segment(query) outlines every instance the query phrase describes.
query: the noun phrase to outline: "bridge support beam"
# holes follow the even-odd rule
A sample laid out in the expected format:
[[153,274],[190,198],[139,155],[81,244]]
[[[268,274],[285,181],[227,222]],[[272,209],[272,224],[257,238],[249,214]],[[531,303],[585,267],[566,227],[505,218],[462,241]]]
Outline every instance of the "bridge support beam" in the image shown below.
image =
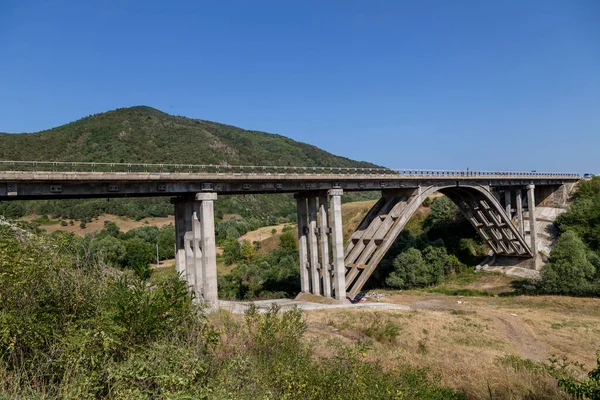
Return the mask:
[[217,277],[216,270],[216,247],[214,223],[214,201],[217,197],[216,193],[198,193],[195,197],[175,198],[171,200],[175,207],[176,253],[176,270],[186,281],[197,299],[205,301],[212,306],[216,306],[218,299]]
[[335,298],[340,301],[344,301],[346,298],[346,283],[345,279],[346,269],[344,261],[344,252],[343,239],[342,220],[341,197],[343,193],[343,189],[330,189],[328,193],[331,205],[331,243],[333,259],[333,287]]
[[527,199],[529,219],[530,244],[530,248],[533,255],[536,268],[537,270],[537,240],[535,206],[535,184],[531,184],[527,186]]
[[412,188],[408,189],[384,190],[381,198],[370,210],[359,225],[346,244],[344,251],[345,255],[344,263],[348,269],[346,275],[346,288],[348,296],[352,299],[358,294],[400,232],[423,200],[413,201],[420,196],[420,188]]
[[519,234],[523,237],[524,237],[524,224],[523,209],[522,194],[522,190],[518,188],[515,192],[516,207],[517,221],[517,226]]
[[301,288],[301,293],[308,293],[329,298],[334,298],[341,301],[345,300],[345,273],[341,213],[341,189],[333,189],[326,192],[310,192],[296,195],[298,223],[298,240]]
[[508,216],[511,221],[512,219],[512,204],[511,197],[512,195],[511,190],[506,190],[505,193],[505,205],[506,213]]

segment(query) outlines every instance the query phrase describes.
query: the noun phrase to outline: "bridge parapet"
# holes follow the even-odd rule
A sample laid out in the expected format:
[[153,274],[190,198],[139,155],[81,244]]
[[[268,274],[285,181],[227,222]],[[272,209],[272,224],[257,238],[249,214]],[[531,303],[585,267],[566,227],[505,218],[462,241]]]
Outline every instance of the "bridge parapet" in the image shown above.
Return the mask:
[[210,165],[198,164],[178,164],[126,163],[74,162],[22,161],[0,160],[0,171],[13,172],[58,172],[81,173],[121,173],[141,175],[170,173],[181,174],[203,174],[218,175],[249,176],[281,175],[290,176],[319,176],[324,175],[386,177],[415,178],[419,179],[428,178],[471,178],[504,179],[526,178],[535,179],[580,179],[579,174],[573,173],[502,171],[457,170],[407,169],[374,168],[330,167],[259,166]]

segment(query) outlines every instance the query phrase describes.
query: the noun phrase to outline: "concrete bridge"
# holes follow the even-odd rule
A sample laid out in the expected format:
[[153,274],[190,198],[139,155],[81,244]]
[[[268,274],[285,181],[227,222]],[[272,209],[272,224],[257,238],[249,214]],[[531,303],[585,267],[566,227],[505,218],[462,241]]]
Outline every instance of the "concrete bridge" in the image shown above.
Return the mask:
[[[219,195],[262,193],[294,193],[297,203],[301,291],[343,301],[357,295],[413,214],[427,197],[437,192],[443,193],[455,203],[497,257],[535,269],[539,267],[536,207],[564,208],[574,185],[580,178],[578,174],[529,172],[402,170],[370,168],[194,165],[182,164],[140,164],[0,161],[0,201],[14,200],[114,197],[170,196],[175,209],[177,271],[183,274],[196,296],[213,304],[217,302],[216,260],[213,203]],[[374,191],[381,191],[381,196],[345,244],[342,235],[341,197],[345,191]]]

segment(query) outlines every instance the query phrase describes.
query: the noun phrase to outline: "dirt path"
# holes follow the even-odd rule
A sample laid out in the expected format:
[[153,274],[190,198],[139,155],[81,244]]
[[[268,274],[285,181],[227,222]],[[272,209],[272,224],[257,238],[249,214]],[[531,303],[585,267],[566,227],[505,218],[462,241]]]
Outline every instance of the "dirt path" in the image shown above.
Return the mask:
[[[488,330],[493,331],[495,336],[510,344],[522,358],[529,359],[539,362],[546,362],[551,355],[558,353],[569,354],[569,344],[565,340],[559,347],[555,340],[548,340],[550,335],[556,331],[549,319],[557,319],[557,315],[544,313],[540,308],[542,299],[536,298],[529,299],[524,298],[526,302],[531,301],[531,303],[520,304],[523,300],[493,298],[471,297],[454,297],[433,294],[431,295],[395,295],[383,298],[383,301],[408,305],[411,309],[420,310],[448,311],[452,314],[462,315],[486,325]],[[600,325],[600,316],[595,319]]]
[[508,338],[513,345],[519,350],[522,358],[529,359],[539,362],[543,362],[547,360],[550,355],[548,347],[545,343],[539,340],[536,335],[530,327],[520,319],[518,315],[515,316],[511,315],[508,316],[496,313],[493,317],[494,324],[494,328],[502,332],[502,336]]

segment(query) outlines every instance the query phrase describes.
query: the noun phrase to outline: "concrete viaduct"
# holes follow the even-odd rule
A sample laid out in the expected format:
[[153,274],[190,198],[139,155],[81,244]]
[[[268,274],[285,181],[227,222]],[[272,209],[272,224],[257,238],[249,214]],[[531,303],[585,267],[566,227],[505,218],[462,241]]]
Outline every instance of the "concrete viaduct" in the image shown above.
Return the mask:
[[[285,193],[294,193],[297,205],[301,291],[342,301],[357,295],[413,214],[427,197],[437,192],[443,193],[455,203],[495,255],[515,260],[534,269],[539,266],[535,206],[564,207],[575,184],[580,178],[577,174],[565,173],[404,170],[371,168],[244,166],[227,166],[172,164],[136,164],[0,161],[0,201],[14,200],[170,196],[175,209],[176,247],[176,267],[197,297],[215,305],[217,301],[216,254],[213,205],[218,195]],[[341,197],[345,191],[381,191],[381,196],[345,244],[342,234]]]

